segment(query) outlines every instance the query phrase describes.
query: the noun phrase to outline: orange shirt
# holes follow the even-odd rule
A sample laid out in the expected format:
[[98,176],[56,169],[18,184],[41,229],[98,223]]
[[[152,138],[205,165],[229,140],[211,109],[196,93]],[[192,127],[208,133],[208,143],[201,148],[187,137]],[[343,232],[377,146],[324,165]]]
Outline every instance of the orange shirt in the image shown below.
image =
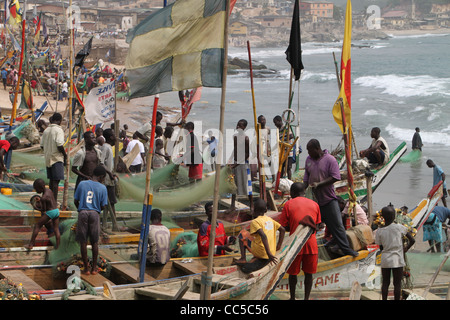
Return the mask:
[[[290,233],[294,232],[302,219],[306,216],[311,216],[316,225],[321,223],[321,218],[319,205],[314,201],[304,197],[297,197],[286,202],[283,208],[282,213],[280,217],[280,224],[283,226],[289,226]],[[316,233],[314,232],[304,246],[299,254],[318,254],[318,247],[316,237]]]

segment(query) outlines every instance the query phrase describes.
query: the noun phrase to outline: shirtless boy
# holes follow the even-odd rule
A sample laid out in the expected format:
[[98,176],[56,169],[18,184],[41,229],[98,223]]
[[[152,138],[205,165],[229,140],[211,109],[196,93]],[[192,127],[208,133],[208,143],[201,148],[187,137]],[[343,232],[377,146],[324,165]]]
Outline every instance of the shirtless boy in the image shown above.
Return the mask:
[[34,209],[41,211],[42,215],[38,222],[34,226],[31,239],[29,244],[24,247],[30,250],[34,247],[35,240],[41,228],[45,225],[48,231],[48,234],[53,230],[56,239],[55,250],[59,247],[60,240],[59,223],[59,209],[57,208],[57,204],[52,191],[50,189],[46,188],[44,180],[40,179],[34,180],[33,186],[37,193],[42,193],[42,196],[33,196],[30,200],[32,203]]
[[85,143],[84,149],[83,147],[75,154],[72,166],[72,170],[77,176],[75,191],[81,181],[85,180],[89,180],[92,178],[94,169],[100,164],[101,160],[101,151],[95,147],[97,141],[95,136],[92,131],[86,131],[83,136]]

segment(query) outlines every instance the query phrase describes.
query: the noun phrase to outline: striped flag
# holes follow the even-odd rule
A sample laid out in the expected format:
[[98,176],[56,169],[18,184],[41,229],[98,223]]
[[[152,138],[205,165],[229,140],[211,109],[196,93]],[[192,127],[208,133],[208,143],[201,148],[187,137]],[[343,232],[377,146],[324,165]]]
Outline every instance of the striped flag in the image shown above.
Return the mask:
[[36,43],[38,41],[40,34],[41,24],[41,20],[42,12],[38,15],[40,16],[36,16],[33,21],[34,22],[36,26],[35,35],[34,35]]
[[[335,120],[343,133],[351,129],[351,43],[352,21],[352,12],[351,1],[348,0],[347,4],[345,22],[345,27],[343,45],[342,50],[340,74],[341,80],[341,86],[339,95],[333,107],[332,113]],[[344,109],[346,128],[343,127],[343,122],[340,104],[342,98]],[[351,137],[350,133],[348,137]]]
[[222,77],[224,57],[224,35],[226,16],[226,0],[177,0],[177,1],[153,13],[127,34],[127,41],[130,45],[126,61],[126,68],[130,86],[130,98],[142,97],[164,92],[177,91],[200,87],[222,87]]
[[17,0],[10,0],[8,8],[9,8],[9,12],[10,16],[9,16],[11,25],[12,24],[20,24],[22,20],[22,10],[20,7],[19,1]]

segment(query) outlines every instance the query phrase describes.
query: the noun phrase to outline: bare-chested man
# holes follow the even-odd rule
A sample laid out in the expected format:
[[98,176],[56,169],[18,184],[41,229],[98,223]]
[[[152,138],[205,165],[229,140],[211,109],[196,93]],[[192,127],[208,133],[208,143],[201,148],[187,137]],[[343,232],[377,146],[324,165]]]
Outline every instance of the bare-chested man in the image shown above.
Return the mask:
[[47,233],[50,237],[50,233],[54,233],[56,239],[55,250],[59,247],[60,240],[59,223],[59,210],[57,207],[57,203],[54,197],[53,193],[50,189],[46,188],[44,180],[40,179],[34,180],[33,187],[37,193],[42,193],[42,196],[34,196],[29,200],[32,204],[34,209],[41,211],[42,215],[38,222],[34,226],[30,242],[24,247],[30,250],[33,248],[36,238],[41,228],[45,225],[47,229]]
[[72,167],[72,171],[77,175],[77,179],[76,183],[75,190],[80,182],[84,180],[89,180],[92,178],[94,169],[101,163],[101,151],[95,147],[96,145],[96,138],[95,134],[91,131],[86,131],[83,136],[85,142],[85,146],[80,149],[75,155],[73,161]]

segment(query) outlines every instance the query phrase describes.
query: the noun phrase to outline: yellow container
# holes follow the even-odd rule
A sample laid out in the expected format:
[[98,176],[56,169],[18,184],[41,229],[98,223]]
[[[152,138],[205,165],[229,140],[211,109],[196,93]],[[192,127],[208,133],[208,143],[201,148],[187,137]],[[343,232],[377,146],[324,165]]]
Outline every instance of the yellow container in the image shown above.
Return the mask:
[[7,195],[11,195],[12,193],[12,189],[10,188],[1,188],[1,190],[0,190],[2,194]]

